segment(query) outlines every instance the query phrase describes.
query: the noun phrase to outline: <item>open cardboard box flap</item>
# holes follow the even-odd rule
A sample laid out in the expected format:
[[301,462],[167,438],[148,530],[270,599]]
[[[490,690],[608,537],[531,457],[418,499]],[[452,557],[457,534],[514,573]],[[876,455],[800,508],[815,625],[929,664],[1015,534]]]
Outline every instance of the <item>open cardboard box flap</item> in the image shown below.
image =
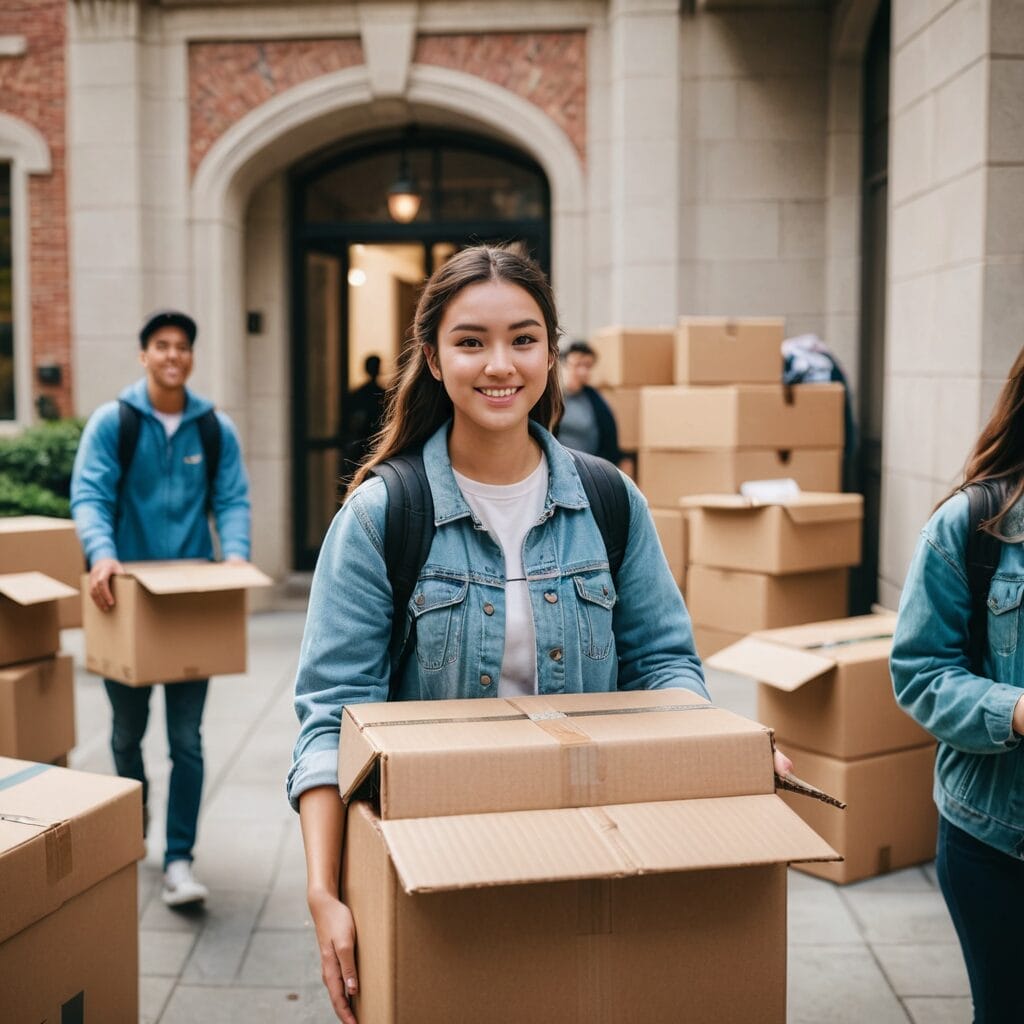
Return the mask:
[[802,650],[781,645],[753,636],[749,636],[717,652],[706,660],[708,665],[714,668],[748,677],[786,691],[793,691],[832,669],[835,663],[832,659]]
[[163,562],[136,562],[124,564],[125,574],[133,577],[150,593],[154,595],[231,591],[269,586],[273,583],[270,578],[250,563],[211,562],[190,560]]
[[404,890],[413,893],[592,878],[619,878],[652,873],[842,859],[774,793],[734,797],[382,821],[380,828]]
[[69,597],[78,597],[78,591],[71,587],[39,572],[0,574],[0,594],[22,606],[26,606],[43,603]]
[[777,506],[783,508],[788,516],[797,524],[841,521],[863,518],[863,497],[858,494],[815,492],[805,491],[783,501],[762,501],[737,494],[709,494],[685,496],[678,503],[685,508],[698,508],[707,511],[727,513],[740,512]]

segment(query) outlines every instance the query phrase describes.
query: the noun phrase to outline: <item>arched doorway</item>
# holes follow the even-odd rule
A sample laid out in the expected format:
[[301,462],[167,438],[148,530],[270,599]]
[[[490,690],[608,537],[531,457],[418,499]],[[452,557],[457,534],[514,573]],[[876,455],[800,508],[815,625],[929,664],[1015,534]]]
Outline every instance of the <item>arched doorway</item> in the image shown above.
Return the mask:
[[[312,155],[293,168],[289,176],[292,268],[293,564],[298,569],[312,568],[324,533],[338,507],[339,481],[351,467],[355,402],[349,394],[367,380],[364,365],[368,356],[379,356],[386,381],[405,340],[420,286],[433,269],[464,245],[485,241],[520,241],[550,273],[550,193],[545,173],[533,159],[512,147],[478,136],[439,129],[410,132],[408,128],[361,136]],[[388,212],[388,190],[404,166],[412,175],[422,202],[409,223],[397,223]]]

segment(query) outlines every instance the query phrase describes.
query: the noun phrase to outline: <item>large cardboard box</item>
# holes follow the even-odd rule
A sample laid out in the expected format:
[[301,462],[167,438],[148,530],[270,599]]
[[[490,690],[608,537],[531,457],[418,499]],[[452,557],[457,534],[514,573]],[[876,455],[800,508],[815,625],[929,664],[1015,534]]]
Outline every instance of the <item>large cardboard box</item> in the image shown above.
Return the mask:
[[781,345],[784,339],[784,318],[734,318],[685,316],[680,318],[676,333],[674,379],[677,384],[779,383],[782,373]]
[[781,793],[783,800],[845,857],[842,863],[795,864],[799,869],[842,885],[934,859],[936,847],[937,813],[932,796],[935,743],[849,762],[803,750],[780,734],[778,744],[794,762],[794,772],[809,783],[822,788],[848,805],[844,812],[818,801]]
[[115,609],[102,613],[87,596],[82,599],[87,669],[108,678],[135,686],[182,681],[247,671],[246,590],[270,585],[272,580],[251,564],[179,561],[124,563],[125,574],[112,577]]
[[844,387],[840,384],[768,385],[740,384],[728,386],[684,386],[644,388],[640,397],[639,447],[655,449],[700,449],[723,448],[789,449],[803,447],[842,448],[844,439]]
[[637,483],[651,505],[667,507],[676,505],[680,498],[700,494],[721,493],[736,494],[745,481],[792,478],[803,491],[834,492],[841,490],[842,452],[838,449],[797,448],[792,450],[752,449],[742,450],[732,449],[676,451],[642,449],[637,455]]
[[743,675],[758,682],[758,719],[799,747],[841,759],[852,759],[928,744],[932,737],[901,709],[895,700],[889,670],[889,658],[896,618],[892,613],[859,616],[761,632],[715,655],[710,661],[712,667]]
[[59,618],[58,601],[69,596],[77,596],[74,589],[39,572],[0,574],[0,666],[43,658],[57,651],[59,644]]
[[75,745],[74,672],[72,656],[62,654],[54,657],[0,669],[0,756],[39,762],[53,762],[68,753]]
[[693,620],[692,627],[696,650],[699,656],[705,661],[717,652],[736,643],[744,637],[742,633],[712,626],[707,626]]
[[848,569],[833,569],[779,576],[694,565],[689,572],[687,603],[694,620],[704,625],[715,626],[742,634],[843,616],[847,613]]
[[0,757],[0,943],[0,1020],[13,1022],[70,1021],[122,1023],[138,1021],[138,943],[136,861],[145,854],[142,833],[141,786],[135,781],[74,771]]
[[675,330],[671,327],[632,328],[619,326],[611,326],[598,331],[589,340],[597,355],[592,381],[595,386],[616,387],[643,385],[668,385],[673,383],[674,363]]
[[[783,863],[834,855],[774,794],[771,734],[761,726],[710,705],[690,692],[676,690],[500,699],[349,705],[342,716],[338,782],[349,806],[342,885],[359,933],[360,994],[355,1005],[360,1024],[545,1020],[629,1020],[655,1024],[782,1023],[785,1019],[785,884]],[[679,983],[679,963],[709,963]]]
[[641,387],[618,387],[616,388],[604,388],[601,393],[609,405],[616,420],[619,447],[623,452],[634,453],[639,447],[639,414]]
[[61,629],[81,626],[81,603],[78,595],[79,581],[85,566],[84,556],[72,521],[41,516],[0,517],[0,573],[41,572],[73,588],[76,595],[62,599],[59,604],[59,620]]
[[822,569],[854,566],[860,563],[863,498],[860,494],[803,492],[783,502],[763,503],[737,495],[702,495],[681,499],[680,504],[689,510],[689,556],[691,564],[774,574],[799,573]]
[[681,590],[685,591],[687,571],[687,528],[686,515],[682,509],[676,508],[660,509],[651,507],[650,512],[666,558],[673,576]]

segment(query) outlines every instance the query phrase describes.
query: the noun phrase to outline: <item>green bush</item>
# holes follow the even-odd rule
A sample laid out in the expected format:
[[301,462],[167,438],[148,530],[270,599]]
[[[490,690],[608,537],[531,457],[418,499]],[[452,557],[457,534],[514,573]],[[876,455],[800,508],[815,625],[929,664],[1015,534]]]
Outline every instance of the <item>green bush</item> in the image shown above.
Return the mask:
[[83,421],[70,419],[45,423],[29,428],[16,437],[0,438],[0,516],[35,514],[66,517],[70,514],[69,501],[71,473],[83,426]]

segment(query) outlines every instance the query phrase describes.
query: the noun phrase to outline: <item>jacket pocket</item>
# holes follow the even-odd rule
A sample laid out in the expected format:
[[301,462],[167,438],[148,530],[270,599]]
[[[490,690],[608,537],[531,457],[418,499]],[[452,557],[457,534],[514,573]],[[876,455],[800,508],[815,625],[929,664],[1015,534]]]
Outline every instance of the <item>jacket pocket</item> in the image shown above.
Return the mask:
[[409,603],[416,627],[415,647],[417,659],[422,668],[429,671],[436,671],[456,661],[460,654],[465,625],[466,601],[468,582],[442,579],[420,580]]
[[581,647],[584,656],[593,660],[603,660],[608,656],[614,645],[613,622],[613,607],[617,600],[610,573],[604,571],[591,574],[574,576],[574,582],[577,594],[577,613]]
[[1012,655],[1016,650],[1018,641],[1020,610],[1024,592],[1024,582],[995,579],[991,586],[988,599],[988,645],[993,653],[1003,656]]

